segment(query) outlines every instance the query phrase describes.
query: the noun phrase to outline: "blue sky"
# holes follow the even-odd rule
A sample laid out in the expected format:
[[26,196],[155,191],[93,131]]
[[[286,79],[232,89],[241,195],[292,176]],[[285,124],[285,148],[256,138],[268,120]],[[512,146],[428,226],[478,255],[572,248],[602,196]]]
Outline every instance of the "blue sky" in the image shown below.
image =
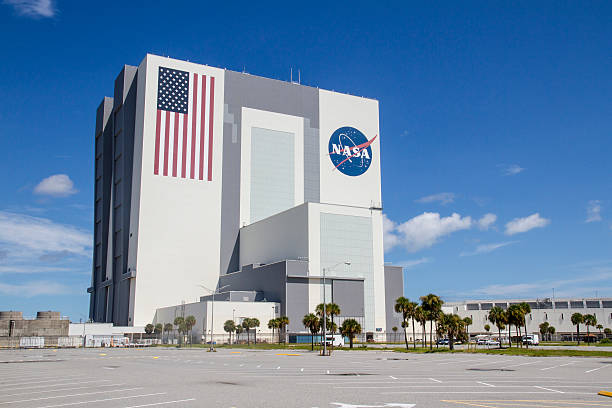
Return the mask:
[[448,300],[490,297],[551,296],[553,286],[557,296],[612,296],[612,76],[612,4],[608,2],[439,2],[435,4],[398,2],[374,7],[372,2],[320,3],[232,3],[219,8],[203,2],[179,3],[169,8],[167,2],[105,2],[103,7],[89,2],[37,0],[6,0],[0,3],[0,33],[3,39],[0,73],[0,190],[0,309],[21,309],[28,315],[51,308],[78,320],[88,315],[87,287],[90,280],[95,109],[104,95],[112,95],[113,81],[123,64],[138,64],[147,52],[288,80],[290,68],[300,69],[303,84],[379,99],[380,109],[386,260],[406,266],[406,295],[412,298],[433,291]]

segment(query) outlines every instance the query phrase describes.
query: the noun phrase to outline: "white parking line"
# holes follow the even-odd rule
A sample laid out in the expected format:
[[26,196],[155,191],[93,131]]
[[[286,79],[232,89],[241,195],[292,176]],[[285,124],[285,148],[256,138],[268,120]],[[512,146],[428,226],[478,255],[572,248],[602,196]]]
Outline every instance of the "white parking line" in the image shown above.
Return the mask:
[[130,391],[142,389],[142,387],[137,387],[135,388],[120,389],[112,390],[108,390],[92,392],[85,393],[69,394],[54,396],[36,398],[21,400],[12,401],[0,402],[0,404],[10,404],[27,402],[43,400],[62,398],[66,398],[78,396],[91,395],[104,393],[119,392]]
[[575,362],[572,362],[568,363],[555,366],[548,367],[540,369],[540,370],[545,371],[543,370],[548,370],[561,367],[566,366],[577,363]]
[[543,387],[539,386],[535,386],[533,387],[537,388],[553,392],[560,393],[565,393],[565,392],[553,389]]
[[495,385],[489,384],[484,382],[478,381],[477,382],[477,383],[491,387],[496,387]]
[[435,382],[442,383],[442,381],[432,378],[429,378],[429,380],[431,380]]
[[45,388],[68,385],[81,384],[83,384],[101,382],[107,382],[111,380],[90,380],[92,381],[72,382],[65,383],[59,384],[50,384],[38,386],[26,387],[11,388],[11,390],[23,390],[28,389]]
[[142,405],[131,406],[125,407],[123,408],[138,408],[163,405],[178,403],[182,402],[195,401],[195,398],[189,398],[191,399],[187,399],[170,401],[155,403],[146,404]]
[[585,371],[585,373],[588,373],[599,370],[606,367],[605,365],[594,369],[593,369]]
[[165,392],[158,393],[144,394],[137,395],[120,397],[116,397],[98,400],[82,401],[54,405],[42,406],[36,408],[51,408],[67,406],[78,405],[89,404],[108,401],[120,400],[125,399],[145,397],[150,396],[163,395],[168,394]]
[[82,378],[82,376],[75,376],[63,377],[60,379],[56,378],[52,379],[47,379],[40,381],[30,381],[30,379],[25,376],[24,375],[25,378],[21,381],[10,383],[6,383],[0,384],[0,388],[10,388],[16,385],[29,384],[34,384],[54,382],[59,382],[71,379]]
[[540,361],[533,361],[535,362],[530,362],[518,364],[510,365],[502,367],[500,368],[503,369],[513,367],[517,367],[527,365],[536,364],[542,362]]
[[4,397],[15,396],[28,395],[45,393],[65,391],[70,391],[74,390],[90,388],[94,387],[96,388],[116,386],[123,386],[127,384],[121,383],[113,384],[99,385],[99,384],[80,387],[73,387],[69,388],[55,389],[39,391],[31,391],[19,393],[11,394],[3,394]]

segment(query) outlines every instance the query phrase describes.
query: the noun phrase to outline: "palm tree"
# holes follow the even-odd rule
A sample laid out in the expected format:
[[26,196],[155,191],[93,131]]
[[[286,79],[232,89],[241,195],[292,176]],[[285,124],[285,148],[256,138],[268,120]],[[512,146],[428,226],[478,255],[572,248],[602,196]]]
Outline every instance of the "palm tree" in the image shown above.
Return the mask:
[[457,336],[463,331],[466,323],[457,314],[442,314],[440,318],[440,324],[442,331],[448,334],[449,342],[449,349],[454,351],[454,341]]
[[244,331],[244,327],[240,324],[235,326],[235,341],[236,343],[239,339],[239,334],[243,333]]
[[584,322],[584,316],[577,312],[572,314],[571,319],[572,324],[576,326],[577,332],[577,338],[578,346],[580,343],[580,338],[579,325]]
[[612,329],[608,328],[604,328],[604,330],[603,331],[606,337],[612,334]]
[[182,343],[184,339],[180,334],[182,333],[181,328],[182,327],[184,323],[184,318],[181,316],[177,316],[179,317],[175,317],[174,321],[174,325],[179,335],[179,346]]
[[408,325],[408,320],[410,317],[410,305],[412,302],[408,299],[402,296],[397,298],[395,304],[394,309],[396,313],[402,313],[402,325],[404,333],[405,344],[407,349],[409,348],[408,343],[406,328]]
[[603,326],[602,324],[597,324],[596,327],[599,331],[600,337],[602,336],[602,332]]
[[236,326],[234,321],[232,320],[226,320],[223,327],[225,332],[229,333],[229,342],[231,345],[232,341],[232,333],[236,330]]
[[587,341],[591,341],[590,337],[589,326],[596,326],[597,324],[597,320],[595,315],[593,314],[588,314],[584,315],[584,324],[586,325],[587,331]]
[[257,336],[256,338],[257,331],[257,327],[261,326],[260,325],[260,323],[259,319],[255,318],[251,318],[249,321],[249,328],[251,328],[255,329],[254,332],[254,344],[257,344]]
[[[196,324],[196,320],[194,316],[190,315],[185,318],[185,323],[187,331],[190,333],[189,340],[189,344],[192,344],[193,338],[193,334],[192,330],[193,328]],[[211,328],[211,343],[213,342],[212,333],[213,333],[212,326]]]
[[245,330],[247,333],[247,345],[250,345],[250,327],[251,323],[250,322],[251,318],[244,318],[242,322],[242,326]]
[[437,319],[441,311],[442,305],[444,303],[439,296],[430,293],[427,295],[420,298],[422,305],[422,307],[425,312],[427,318],[430,322],[430,351],[433,347],[433,321]]
[[542,339],[544,339],[548,332],[548,329],[550,326],[548,322],[544,322],[539,325],[539,329],[541,336],[542,334]]
[[[164,326],[163,331],[166,332],[166,336],[168,337],[170,332],[172,332],[174,327],[171,323],[166,323]],[[168,338],[165,340],[168,341]]]
[[498,328],[499,344],[499,348],[502,349],[501,340],[501,330],[505,329],[506,317],[506,313],[502,308],[498,306],[493,306],[489,311],[488,316],[488,320],[492,323]]
[[281,317],[277,318],[278,323],[279,335],[279,343],[280,341],[280,337],[281,331],[284,335],[283,336],[283,342],[287,343],[286,342],[286,327],[289,325],[290,321],[288,317],[286,316],[279,316]]
[[340,332],[341,332],[343,336],[348,336],[351,350],[353,347],[353,341],[356,335],[361,333],[362,329],[360,324],[354,319],[347,319],[343,321],[343,322],[340,328]]
[[159,339],[159,335],[162,334],[163,330],[163,325],[161,323],[157,323],[154,328],[154,332],[158,335],[158,339]]
[[549,340],[552,340],[552,335],[554,335],[556,331],[555,327],[553,326],[549,326],[547,331],[549,336]]
[[519,340],[517,340],[517,347],[519,346],[518,341],[522,340],[521,339],[521,329],[524,318],[523,310],[520,305],[514,304],[509,306],[507,311],[508,323],[510,327],[509,331],[511,334],[511,326],[514,325],[516,329],[517,336]]
[[[279,322],[277,318],[275,318],[269,320],[267,327],[272,330],[272,339],[274,339],[274,330],[279,327]],[[280,339],[279,342],[280,344]]]
[[[416,320],[421,325],[422,329],[422,343],[423,347],[425,347],[426,335],[425,329],[426,320],[426,316],[425,312],[422,307],[423,306],[417,305],[414,312],[414,320]],[[413,330],[414,328],[414,323],[413,325]],[[416,338],[415,341],[416,343]]]
[[469,330],[469,326],[473,324],[473,321],[471,317],[465,317],[463,320],[465,326],[467,338],[468,340],[468,351],[469,349],[470,342]]
[[154,330],[154,325],[149,323],[145,326],[144,330],[146,334],[151,334]]
[[485,330],[487,334],[488,336],[491,328],[491,326],[489,324],[485,324],[484,327]]
[[[531,308],[529,304],[525,302],[521,302],[519,305],[521,311],[523,315],[521,320],[523,325],[525,329],[524,333],[525,337],[528,333],[527,332],[526,319],[526,315],[531,313]],[[527,349],[529,345],[528,341],[524,341]],[[523,343],[522,338],[521,336],[521,344]]]
[[393,326],[392,329],[392,330],[394,333],[394,342],[398,341],[397,340],[397,336],[396,338],[397,334],[398,328],[397,326]]
[[315,350],[314,349],[314,335],[319,332],[320,321],[318,317],[312,313],[308,313],[310,314],[305,315],[302,321],[304,327],[308,329],[311,333],[311,351]]

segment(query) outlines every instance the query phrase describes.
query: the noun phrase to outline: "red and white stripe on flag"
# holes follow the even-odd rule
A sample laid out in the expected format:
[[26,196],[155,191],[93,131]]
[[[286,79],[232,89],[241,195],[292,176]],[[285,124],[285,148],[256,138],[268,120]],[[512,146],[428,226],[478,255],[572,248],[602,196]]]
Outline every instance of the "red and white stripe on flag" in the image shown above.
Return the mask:
[[154,162],[154,174],[171,177],[212,181],[214,112],[214,99],[215,77],[194,73],[189,76],[189,100],[187,113],[181,113],[157,108]]

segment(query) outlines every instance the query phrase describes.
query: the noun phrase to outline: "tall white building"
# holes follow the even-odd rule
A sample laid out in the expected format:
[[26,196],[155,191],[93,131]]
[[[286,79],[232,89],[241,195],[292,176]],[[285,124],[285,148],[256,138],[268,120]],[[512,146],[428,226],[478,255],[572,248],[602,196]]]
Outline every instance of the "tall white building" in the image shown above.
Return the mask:
[[[98,109],[96,122],[95,213],[95,239],[90,311],[91,319],[125,325],[144,325],[152,320],[156,309],[196,300],[203,294],[200,284],[210,288],[226,286],[226,291],[256,291],[260,298],[280,304],[281,312],[291,318],[290,330],[303,330],[300,319],[326,297],[341,306],[342,316],[360,319],[366,331],[386,331],[387,326],[396,324],[391,305],[403,291],[402,268],[384,266],[382,221],[379,118],[378,101],[148,54],[138,67],[125,66],[115,82],[114,98],[105,98]],[[324,290],[322,279],[324,271],[327,277]]]

